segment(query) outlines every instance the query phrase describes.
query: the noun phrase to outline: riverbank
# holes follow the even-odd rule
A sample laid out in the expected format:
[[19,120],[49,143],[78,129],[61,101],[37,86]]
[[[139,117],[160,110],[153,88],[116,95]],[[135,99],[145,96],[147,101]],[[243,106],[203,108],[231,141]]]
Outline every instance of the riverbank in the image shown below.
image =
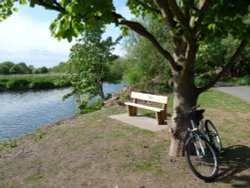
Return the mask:
[[67,80],[67,75],[59,74],[27,74],[25,75],[0,75],[0,91],[20,91],[35,90],[52,89],[66,87],[72,86],[68,78]]
[[[125,107],[111,107],[87,114],[77,116],[73,118],[55,123],[24,137],[16,139],[16,141],[1,142],[0,147],[0,187],[54,187],[120,187],[155,187],[153,188],[171,187],[248,187],[250,174],[249,165],[249,160],[246,156],[250,156],[250,144],[249,131],[248,127],[250,122],[250,106],[245,102],[215,90],[211,90],[201,96],[199,103],[206,108],[206,117],[212,119],[218,128],[222,138],[226,153],[220,157],[221,164],[219,178],[214,182],[210,183],[206,183],[195,177],[187,166],[183,158],[179,158],[174,160],[170,160],[167,154],[169,147],[169,136],[167,131],[153,132],[136,128],[109,118],[109,115],[124,113],[126,111]],[[171,105],[168,110],[171,111]]]

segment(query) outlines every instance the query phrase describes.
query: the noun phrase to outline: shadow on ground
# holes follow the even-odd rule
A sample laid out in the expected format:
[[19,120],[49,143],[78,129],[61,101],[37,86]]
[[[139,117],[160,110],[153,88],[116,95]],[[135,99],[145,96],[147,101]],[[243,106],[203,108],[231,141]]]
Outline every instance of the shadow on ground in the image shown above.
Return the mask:
[[224,149],[225,151],[220,157],[219,162],[220,160],[220,172],[219,176],[217,180],[226,183],[230,183],[233,187],[237,188],[241,187],[246,188],[250,187],[250,148],[246,146],[242,145],[235,145]]

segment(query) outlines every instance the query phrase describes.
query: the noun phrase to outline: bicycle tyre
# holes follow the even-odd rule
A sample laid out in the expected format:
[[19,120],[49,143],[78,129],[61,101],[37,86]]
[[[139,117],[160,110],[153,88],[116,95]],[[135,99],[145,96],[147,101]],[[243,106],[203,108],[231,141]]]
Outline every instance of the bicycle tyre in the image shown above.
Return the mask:
[[213,121],[207,120],[205,120],[205,134],[207,134],[209,139],[209,142],[214,146],[218,153],[221,152],[222,148],[222,144],[221,139],[217,130],[215,126],[212,122]]
[[[185,145],[185,157],[188,164],[192,172],[199,178],[205,181],[211,181],[216,178],[219,168],[219,164],[217,154],[216,152],[211,145],[205,138],[194,135],[188,139]],[[199,155],[197,151],[201,150]],[[202,150],[204,151],[202,155]]]

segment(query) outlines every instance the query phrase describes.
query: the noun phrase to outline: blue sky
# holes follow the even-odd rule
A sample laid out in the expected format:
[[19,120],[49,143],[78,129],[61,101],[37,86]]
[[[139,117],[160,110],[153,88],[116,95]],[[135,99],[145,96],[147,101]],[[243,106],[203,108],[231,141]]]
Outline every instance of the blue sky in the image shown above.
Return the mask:
[[[45,10],[41,7],[37,6],[35,8],[31,8],[27,6],[18,6],[19,11],[15,13],[10,17],[6,20],[0,23],[0,62],[7,61],[11,61],[15,63],[24,62],[29,65],[32,65],[36,67],[46,66],[47,67],[51,67],[63,61],[67,61],[70,49],[74,42],[69,43],[65,40],[59,41],[51,36],[49,29],[49,25],[57,15],[57,12]],[[129,19],[131,15],[127,7],[125,7],[125,0],[114,0],[115,8],[116,6],[117,11]],[[104,35],[104,37],[111,36],[115,38],[119,36],[120,32],[114,25],[110,25],[107,27],[107,31]],[[120,55],[124,55],[124,51],[121,45],[118,45],[113,53]]]

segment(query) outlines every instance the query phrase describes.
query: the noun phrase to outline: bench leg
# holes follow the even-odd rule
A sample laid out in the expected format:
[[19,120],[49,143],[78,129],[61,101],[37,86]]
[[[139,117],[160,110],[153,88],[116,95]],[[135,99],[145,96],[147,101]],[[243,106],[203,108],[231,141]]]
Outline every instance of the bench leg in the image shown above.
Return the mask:
[[127,106],[127,109],[129,116],[136,116],[137,114],[137,107],[129,106]]
[[166,112],[164,111],[160,111],[162,112],[156,112],[156,118],[159,126],[160,125],[165,124],[166,116]]

